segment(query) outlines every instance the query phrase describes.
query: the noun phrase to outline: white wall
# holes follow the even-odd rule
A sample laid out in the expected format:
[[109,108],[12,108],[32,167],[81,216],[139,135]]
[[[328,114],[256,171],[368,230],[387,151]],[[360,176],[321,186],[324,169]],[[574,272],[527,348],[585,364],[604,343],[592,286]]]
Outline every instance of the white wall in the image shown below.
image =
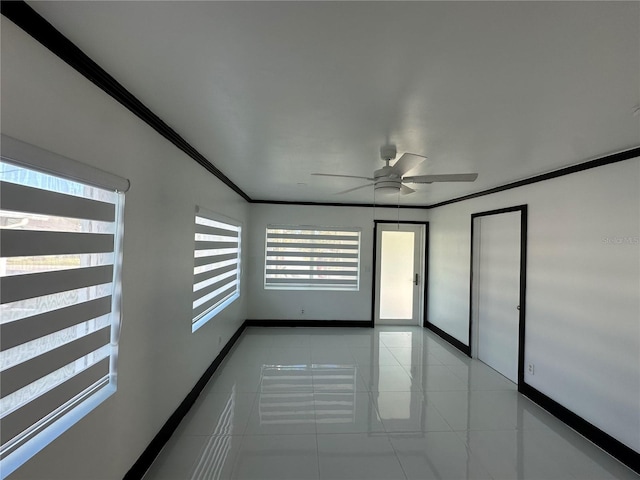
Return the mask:
[[248,237],[248,203],[96,87],[3,17],[1,62],[2,74],[2,132],[31,144],[129,178],[132,186],[126,197],[123,275],[124,319],[118,361],[118,392],[14,473],[10,479],[121,479],[246,317],[246,281],[240,299],[196,332],[191,334],[191,305],[192,299],[194,207],[198,204],[244,222],[244,242]]
[[526,375],[524,381],[635,450],[640,452],[640,246],[640,159],[633,159],[512,190],[429,210],[431,238],[430,261],[429,321],[468,345],[470,245],[470,217],[472,213],[524,204],[529,205],[525,364],[535,363],[535,375]]
[[[369,320],[371,304],[372,228],[373,212],[370,208],[263,205],[250,205],[14,25],[2,17],[1,104],[2,133],[131,179],[132,187],[127,196],[124,255],[124,324],[120,347],[118,392],[21,468],[10,478],[82,479],[122,477],[244,319],[299,319],[301,307],[309,319]],[[620,238],[637,238],[640,233],[640,164],[633,160],[433,210],[401,210],[401,219],[431,221],[429,320],[467,344],[470,213],[525,203],[529,205],[529,236],[526,361],[536,364],[535,376],[527,376],[527,382],[634,449],[640,452],[640,258],[637,244],[615,243]],[[270,223],[362,226],[362,279],[360,291],[347,293],[265,291],[262,286],[264,228]],[[193,212],[196,203],[244,222],[244,276],[242,297],[196,333],[190,332]],[[375,209],[378,219],[396,219],[397,212],[392,209]]]
[[[253,204],[251,211],[252,236],[249,240],[249,271],[248,288],[251,293],[249,301],[248,314],[250,319],[301,320],[346,320],[367,321],[371,319],[372,272],[373,254],[373,231],[374,209],[365,207],[339,207]],[[311,225],[361,228],[361,274],[359,292],[332,291],[309,291],[265,290],[263,284],[265,253],[265,231],[268,224],[293,225]],[[427,221],[427,211],[420,209],[400,209],[400,220]],[[375,208],[375,220],[397,220],[399,210],[391,208]],[[303,308],[305,315],[300,315]]]

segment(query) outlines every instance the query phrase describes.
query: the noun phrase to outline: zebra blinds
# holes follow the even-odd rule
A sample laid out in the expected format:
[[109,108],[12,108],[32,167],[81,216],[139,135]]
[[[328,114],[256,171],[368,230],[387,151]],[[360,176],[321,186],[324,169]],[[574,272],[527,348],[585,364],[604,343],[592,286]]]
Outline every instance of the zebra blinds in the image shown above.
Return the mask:
[[356,229],[307,226],[275,226],[269,225],[266,230],[265,279],[264,286],[268,289],[348,290],[359,290],[360,230]]
[[241,225],[229,219],[222,220],[221,216],[198,207],[196,212],[195,226],[194,273],[192,331],[196,330],[238,298],[240,293]]
[[115,391],[117,336],[119,325],[119,254],[122,231],[121,217],[124,199],[121,193],[32,169],[3,157],[0,166],[0,468],[3,479]]

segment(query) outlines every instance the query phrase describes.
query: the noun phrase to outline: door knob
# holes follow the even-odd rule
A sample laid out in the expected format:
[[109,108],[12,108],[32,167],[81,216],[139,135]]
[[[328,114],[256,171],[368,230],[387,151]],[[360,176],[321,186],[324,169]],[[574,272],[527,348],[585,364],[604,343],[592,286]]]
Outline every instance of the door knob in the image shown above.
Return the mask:
[[518,311],[522,308],[519,307],[521,306],[519,305],[516,307]]

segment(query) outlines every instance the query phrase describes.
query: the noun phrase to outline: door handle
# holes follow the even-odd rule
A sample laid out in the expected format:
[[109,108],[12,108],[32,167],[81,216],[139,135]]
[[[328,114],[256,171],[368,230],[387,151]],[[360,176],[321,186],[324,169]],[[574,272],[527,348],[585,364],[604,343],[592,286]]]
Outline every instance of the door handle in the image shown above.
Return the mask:
[[415,277],[414,284],[417,286],[419,283],[419,274],[417,273],[416,272]]
[[516,307],[518,311],[522,308],[519,307],[521,306],[519,305]]

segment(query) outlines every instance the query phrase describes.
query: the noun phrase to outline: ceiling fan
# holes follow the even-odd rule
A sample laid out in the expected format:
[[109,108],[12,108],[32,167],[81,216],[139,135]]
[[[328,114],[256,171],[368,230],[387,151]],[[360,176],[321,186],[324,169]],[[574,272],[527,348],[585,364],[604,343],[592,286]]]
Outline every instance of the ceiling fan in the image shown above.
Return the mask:
[[386,145],[380,148],[380,155],[385,164],[382,168],[375,171],[372,177],[318,173],[312,173],[311,175],[320,176],[363,179],[372,182],[367,184],[339,192],[336,194],[345,194],[356,190],[373,186],[376,193],[385,194],[395,194],[408,195],[416,191],[405,184],[428,184],[436,182],[474,182],[479,174],[475,173],[405,176],[406,173],[415,168],[424,161],[427,157],[411,153],[404,153],[391,167],[388,163],[396,157],[396,145]]

